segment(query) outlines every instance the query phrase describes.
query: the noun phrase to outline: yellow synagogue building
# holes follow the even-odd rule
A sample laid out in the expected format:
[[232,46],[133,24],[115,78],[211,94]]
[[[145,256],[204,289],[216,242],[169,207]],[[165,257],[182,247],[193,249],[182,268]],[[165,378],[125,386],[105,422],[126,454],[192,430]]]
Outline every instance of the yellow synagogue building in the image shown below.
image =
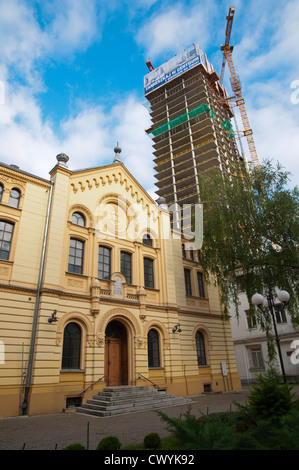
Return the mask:
[[83,403],[108,385],[146,385],[163,389],[172,394],[184,397],[201,393],[242,389],[236,366],[230,323],[224,320],[218,287],[206,284],[196,252],[184,249],[183,240],[171,230],[169,210],[165,204],[153,201],[120,160],[120,149],[116,147],[114,162],[99,167],[73,171],[68,168],[68,155],[60,154],[48,180],[35,176],[13,165],[0,163],[0,417],[63,412],[75,404]]

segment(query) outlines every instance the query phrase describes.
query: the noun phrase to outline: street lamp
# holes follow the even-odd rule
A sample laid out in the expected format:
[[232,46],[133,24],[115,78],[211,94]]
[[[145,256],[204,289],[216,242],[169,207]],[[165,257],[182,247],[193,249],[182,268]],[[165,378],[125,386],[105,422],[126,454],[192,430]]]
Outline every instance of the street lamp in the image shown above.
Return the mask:
[[[277,346],[283,378],[284,383],[286,383],[286,376],[282,356],[280,345],[280,342],[277,330],[276,322],[274,313],[275,309],[274,299],[273,294],[269,291],[266,298],[262,295],[258,293],[254,294],[251,299],[252,303],[260,309],[264,314],[268,310],[270,311],[274,327],[275,334]],[[279,301],[280,301],[280,305],[283,304],[280,310],[284,310],[285,303],[289,301],[290,297],[289,293],[286,291],[280,291],[277,296]],[[264,308],[260,307],[263,305]]]

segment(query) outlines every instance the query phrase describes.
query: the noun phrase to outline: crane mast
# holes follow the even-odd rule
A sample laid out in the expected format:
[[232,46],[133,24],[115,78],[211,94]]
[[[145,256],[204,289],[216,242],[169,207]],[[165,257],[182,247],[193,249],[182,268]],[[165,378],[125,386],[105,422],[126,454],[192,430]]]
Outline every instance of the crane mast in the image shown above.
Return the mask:
[[236,72],[232,57],[233,46],[230,46],[230,39],[235,9],[234,7],[230,7],[228,16],[226,17],[227,21],[224,46],[220,46],[224,53],[220,78],[220,83],[222,84],[224,74],[225,66],[226,61],[230,72],[231,79],[231,83],[235,96],[235,102],[239,109],[244,129],[243,134],[246,138],[253,165],[253,166],[258,167],[259,165],[259,161],[253,137],[252,132],[246,110],[245,103],[244,99],[242,95],[241,86],[238,76]]

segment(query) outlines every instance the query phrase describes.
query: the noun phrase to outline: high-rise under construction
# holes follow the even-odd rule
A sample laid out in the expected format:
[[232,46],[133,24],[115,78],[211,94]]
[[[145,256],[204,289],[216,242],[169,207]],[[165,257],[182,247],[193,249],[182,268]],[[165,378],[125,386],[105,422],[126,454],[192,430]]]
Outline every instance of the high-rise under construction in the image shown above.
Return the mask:
[[149,73],[144,77],[144,92],[149,104],[149,110],[152,120],[152,127],[145,132],[153,139],[155,171],[157,195],[166,199],[167,205],[176,204],[180,207],[184,205],[199,202],[199,183],[198,178],[200,174],[207,174],[217,166],[223,172],[227,167],[229,159],[238,160],[239,155],[235,142],[234,135],[230,120],[233,116],[227,100],[228,96],[224,87],[220,84],[218,75],[199,46],[196,44],[155,69],[148,60]]

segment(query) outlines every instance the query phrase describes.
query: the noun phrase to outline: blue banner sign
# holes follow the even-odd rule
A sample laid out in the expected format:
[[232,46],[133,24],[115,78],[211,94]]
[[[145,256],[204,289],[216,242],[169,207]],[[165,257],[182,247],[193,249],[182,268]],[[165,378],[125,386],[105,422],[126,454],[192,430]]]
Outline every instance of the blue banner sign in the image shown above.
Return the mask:
[[146,95],[155,89],[172,80],[188,70],[194,67],[200,63],[204,65],[206,69],[210,69],[210,64],[208,62],[205,54],[201,50],[198,45],[199,44],[195,44],[165,63],[153,70],[144,77],[144,94]]

